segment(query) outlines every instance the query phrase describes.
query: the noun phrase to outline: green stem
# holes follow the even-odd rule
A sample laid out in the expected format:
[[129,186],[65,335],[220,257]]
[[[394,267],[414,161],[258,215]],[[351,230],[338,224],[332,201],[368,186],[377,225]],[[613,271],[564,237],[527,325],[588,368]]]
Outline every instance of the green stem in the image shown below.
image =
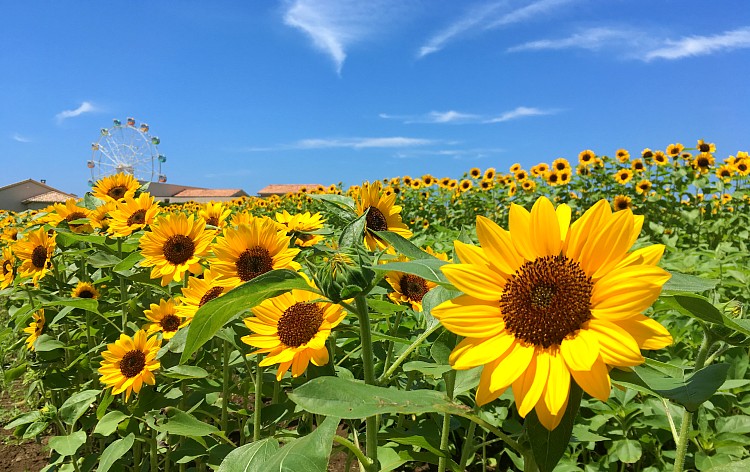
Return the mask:
[[158,454],[157,433],[156,429],[151,428],[150,449],[151,447],[150,456],[150,464],[151,470],[158,470]]
[[[393,358],[393,354],[395,346],[395,342],[391,340],[388,344],[388,347],[384,364],[384,372],[388,370]],[[389,331],[390,336],[395,337],[402,317],[403,311],[398,311],[396,315],[393,325]]]
[[230,383],[230,370],[229,366],[230,350],[230,346],[228,341],[224,340],[223,343],[223,378],[222,395],[221,418],[221,430],[228,434],[227,428],[228,424],[228,410]]
[[463,467],[465,468],[468,461],[470,455],[474,452],[475,448],[473,444],[475,430],[476,428],[476,423],[472,422],[469,425],[463,444],[459,463],[459,467]]
[[365,456],[362,452],[360,448],[353,443],[347,439],[337,435],[335,435],[333,440],[344,446],[355,455],[362,465],[363,464],[366,468],[371,466],[371,459]]
[[[121,310],[121,325],[122,332],[126,332],[127,320],[127,305],[126,282],[124,276],[120,275],[120,282]],[[122,258],[122,237],[117,239],[118,255],[121,260]]]
[[262,395],[262,389],[263,367],[260,366],[260,360],[256,357],[256,369],[255,392],[254,406],[253,429],[253,441],[257,441],[260,439],[261,423]]
[[[441,436],[440,449],[446,456],[439,457],[438,461],[438,472],[445,472],[448,458],[450,455],[448,449],[450,434],[450,423],[451,417],[450,413],[443,413],[443,420]],[[452,370],[447,373],[444,376],[446,387],[446,393],[449,399],[452,401],[456,375],[456,370]]]
[[[359,320],[361,341],[364,380],[367,385],[375,385],[374,368],[374,359],[368,306],[364,295],[360,294],[355,297],[356,311]],[[365,469],[375,472],[378,468],[377,448],[378,442],[378,435],[377,416],[373,415],[366,418],[366,452],[372,463]]]
[[404,351],[380,378],[377,382],[381,385],[387,383],[390,378],[398,368],[411,354],[421,344],[433,333],[441,326],[439,322],[435,324],[424,332]]

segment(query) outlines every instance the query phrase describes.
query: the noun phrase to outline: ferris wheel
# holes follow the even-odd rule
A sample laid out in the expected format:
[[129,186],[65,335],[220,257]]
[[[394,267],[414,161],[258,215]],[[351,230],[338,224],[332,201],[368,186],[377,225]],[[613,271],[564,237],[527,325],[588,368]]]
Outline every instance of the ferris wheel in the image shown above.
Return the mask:
[[91,144],[92,158],[87,162],[87,166],[91,171],[91,178],[88,185],[93,186],[98,180],[109,175],[119,173],[132,174],[137,180],[167,182],[166,175],[162,173],[161,165],[166,162],[166,156],[159,153],[158,148],[160,138],[149,135],[149,125],[145,123],[136,124],[135,118],[127,118],[125,125],[119,119],[114,119],[112,128],[101,128],[99,140]]

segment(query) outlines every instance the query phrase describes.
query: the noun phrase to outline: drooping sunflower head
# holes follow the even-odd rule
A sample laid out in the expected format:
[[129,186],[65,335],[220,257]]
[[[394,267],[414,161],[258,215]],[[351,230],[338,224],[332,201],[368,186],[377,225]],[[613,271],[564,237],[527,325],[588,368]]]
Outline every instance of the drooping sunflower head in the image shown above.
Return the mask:
[[140,185],[133,175],[129,174],[118,173],[103,178],[97,181],[92,189],[93,196],[103,200],[108,200],[119,201],[126,197],[133,197],[140,186]]
[[166,285],[173,281],[178,282],[182,280],[185,272],[200,273],[203,269],[200,263],[202,257],[207,255],[210,243],[213,238],[213,232],[205,230],[205,221],[201,218],[195,219],[193,215],[188,217],[183,213],[170,213],[159,218],[140,239],[140,246],[141,252],[144,257],[140,264],[146,267],[152,267],[150,278],[161,278],[161,285]]
[[236,286],[229,280],[219,276],[212,270],[208,269],[202,273],[200,277],[192,277],[188,278],[187,286],[181,289],[183,295],[180,299],[180,304],[176,305],[176,312],[183,318],[192,318],[200,307],[212,300],[226,293]]
[[13,246],[16,257],[22,262],[18,272],[22,276],[31,276],[34,284],[36,285],[40,279],[46,275],[52,264],[51,259],[56,247],[55,239],[56,235],[55,231],[48,232],[44,227],[40,227],[39,229],[29,232]]
[[161,342],[156,336],[148,337],[146,331],[140,330],[132,337],[122,333],[116,342],[107,345],[107,350],[102,353],[103,360],[98,371],[101,375],[100,380],[107,388],[112,387],[112,394],[116,395],[125,392],[127,402],[132,392],[139,393],[144,384],[155,385],[155,378],[153,372],[160,367],[160,362],[155,358],[161,346]]
[[450,355],[450,362],[455,369],[466,369],[483,366],[476,398],[479,405],[491,402],[511,386],[520,416],[535,409],[541,423],[549,430],[556,428],[563,416],[568,400],[571,379],[594,398],[606,400],[610,391],[609,367],[636,366],[644,361],[640,349],[658,349],[671,343],[672,337],[665,328],[642,314],[657,298],[669,274],[656,266],[665,248],[659,244],[629,252],[643,225],[643,217],[636,216],[628,209],[612,212],[609,202],[602,199],[571,225],[571,208],[563,204],[556,207],[545,197],[539,197],[530,212],[517,205],[510,205],[508,232],[483,216],[477,217],[477,232],[480,248],[455,241],[455,251],[462,263],[442,266],[443,273],[464,294],[433,309],[432,313],[449,331],[465,337]]
[[162,332],[162,338],[166,340],[170,339],[177,333],[178,329],[188,325],[192,318],[187,318],[178,313],[176,308],[177,304],[173,298],[161,299],[158,304],[150,304],[150,309],[144,311],[144,314],[151,323],[145,328],[149,336],[158,332]]
[[93,284],[89,282],[79,281],[75,288],[72,290],[71,295],[72,298],[79,298],[98,299],[100,298],[100,294],[97,288]]
[[369,250],[388,247],[386,243],[376,236],[375,231],[392,231],[408,239],[413,234],[403,222],[401,215],[402,207],[395,204],[396,195],[385,196],[382,192],[380,182],[371,183],[365,182],[362,186],[356,201],[356,209],[358,216],[366,213],[365,244]]
[[0,257],[0,263],[1,267],[0,276],[0,290],[4,289],[11,285],[15,277],[16,271],[15,263],[16,259],[10,246],[2,247],[2,257]]
[[227,219],[231,213],[231,209],[221,202],[210,202],[201,206],[198,212],[198,216],[202,217],[206,222],[206,224],[219,228],[224,227]]
[[44,309],[40,309],[33,314],[33,318],[28,327],[24,328],[23,331],[29,335],[26,340],[27,349],[31,351],[35,351],[35,343],[36,341],[42,333],[46,322],[45,317]]

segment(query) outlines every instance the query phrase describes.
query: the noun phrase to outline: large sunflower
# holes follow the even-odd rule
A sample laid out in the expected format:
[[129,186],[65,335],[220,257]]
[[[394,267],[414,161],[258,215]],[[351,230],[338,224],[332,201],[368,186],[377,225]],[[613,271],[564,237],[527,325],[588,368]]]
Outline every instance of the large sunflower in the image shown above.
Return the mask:
[[232,289],[235,285],[228,280],[217,276],[213,270],[209,269],[203,272],[201,277],[191,277],[188,279],[187,286],[182,288],[183,295],[180,299],[180,304],[176,306],[176,313],[185,318],[192,318],[200,307],[209,301],[222,295]]
[[34,344],[41,334],[44,328],[46,322],[43,308],[33,314],[33,321],[27,327],[22,330],[29,335],[26,340],[27,348],[31,351],[35,351],[35,347]]
[[217,274],[229,279],[229,283],[233,286],[239,285],[273,269],[290,268],[299,271],[300,265],[292,260],[301,250],[296,248],[289,248],[290,238],[284,231],[279,231],[277,225],[273,220],[256,218],[249,224],[241,224],[235,228],[225,228],[222,237],[218,238],[213,247],[214,257],[210,261],[211,269]]
[[558,426],[567,405],[571,380],[596,399],[606,400],[610,392],[609,366],[624,367],[641,364],[644,360],[639,349],[658,349],[672,343],[671,335],[663,326],[641,314],[658,296],[670,274],[656,266],[665,246],[656,245],[629,252],[641,229],[643,218],[626,209],[613,213],[608,202],[602,199],[570,226],[571,208],[563,204],[555,209],[547,197],[539,197],[530,212],[519,206],[510,205],[508,232],[484,217],[477,216],[477,233],[481,247],[455,242],[455,251],[463,263],[443,266],[445,276],[465,294],[439,305],[431,312],[448,330],[465,337],[452,352],[449,362],[456,370],[484,366],[476,395],[477,404],[482,405],[494,400],[508,388],[512,388],[519,414],[524,417],[534,408],[543,426],[550,430]]
[[150,304],[150,309],[144,311],[144,315],[152,323],[147,326],[147,334],[150,335],[161,331],[163,339],[167,340],[173,337],[177,330],[189,324],[192,318],[187,318],[177,313],[175,300],[171,298],[166,300],[161,299],[158,304]]
[[21,262],[19,273],[22,276],[31,276],[34,284],[36,285],[40,279],[46,275],[51,266],[51,259],[56,247],[55,239],[56,235],[53,230],[51,234],[41,226],[38,230],[30,232],[15,244],[14,249],[14,253]]
[[10,246],[2,248],[2,256],[0,259],[0,264],[2,268],[0,272],[0,290],[8,287],[13,282],[15,275],[15,256],[14,256]]
[[207,254],[209,246],[213,237],[213,232],[205,231],[205,221],[201,218],[195,220],[193,215],[188,217],[183,213],[173,213],[157,219],[156,223],[140,239],[141,252],[144,257],[140,264],[146,267],[152,267],[150,278],[161,278],[161,285],[168,285],[171,281],[180,282],[186,270],[192,273],[199,273],[203,270],[200,261],[201,257]]
[[151,385],[155,385],[155,378],[152,372],[160,367],[160,363],[156,358],[162,342],[155,336],[148,338],[145,330],[139,330],[133,338],[123,333],[116,342],[107,345],[107,350],[102,353],[103,360],[98,371],[101,375],[100,381],[105,384],[107,388],[112,387],[112,394],[114,395],[125,392],[127,402],[132,392],[139,393],[141,388],[144,383]]
[[93,196],[106,201],[112,200],[117,201],[127,197],[134,197],[135,193],[140,187],[140,185],[133,175],[129,174],[118,173],[103,178],[96,182],[92,190]]
[[332,329],[344,319],[345,313],[340,305],[318,301],[320,296],[312,292],[301,290],[292,291],[264,301],[251,309],[254,317],[245,318],[244,323],[254,333],[240,338],[243,342],[258,349],[253,354],[267,353],[268,355],[260,362],[260,366],[279,364],[277,375],[279,381],[291,367],[292,377],[297,377],[305,371],[310,361],[315,365],[320,366],[329,363],[329,354],[325,343]]
[[153,196],[144,192],[136,198],[130,196],[126,197],[115,203],[115,209],[110,212],[111,220],[109,224],[109,232],[116,237],[126,237],[130,235],[134,232],[144,228],[148,225],[152,224],[159,213],[159,207]]
[[402,221],[401,214],[402,207],[394,204],[396,198],[395,194],[388,196],[382,195],[380,182],[376,181],[371,184],[367,182],[363,184],[357,199],[357,214],[362,216],[367,210],[365,236],[365,245],[371,250],[386,248],[387,245],[375,235],[374,231],[391,231],[409,239],[413,234]]

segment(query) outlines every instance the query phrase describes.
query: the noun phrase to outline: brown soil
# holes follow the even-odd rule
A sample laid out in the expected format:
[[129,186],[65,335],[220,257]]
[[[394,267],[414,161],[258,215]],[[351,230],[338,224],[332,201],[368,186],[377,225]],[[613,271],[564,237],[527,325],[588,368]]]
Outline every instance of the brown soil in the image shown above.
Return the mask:
[[43,445],[32,440],[22,440],[13,436],[13,431],[4,429],[3,426],[8,423],[9,417],[16,409],[24,407],[24,402],[11,397],[14,393],[23,392],[23,387],[19,384],[13,384],[8,392],[0,392],[0,471],[7,472],[38,472],[47,465],[48,454]]

